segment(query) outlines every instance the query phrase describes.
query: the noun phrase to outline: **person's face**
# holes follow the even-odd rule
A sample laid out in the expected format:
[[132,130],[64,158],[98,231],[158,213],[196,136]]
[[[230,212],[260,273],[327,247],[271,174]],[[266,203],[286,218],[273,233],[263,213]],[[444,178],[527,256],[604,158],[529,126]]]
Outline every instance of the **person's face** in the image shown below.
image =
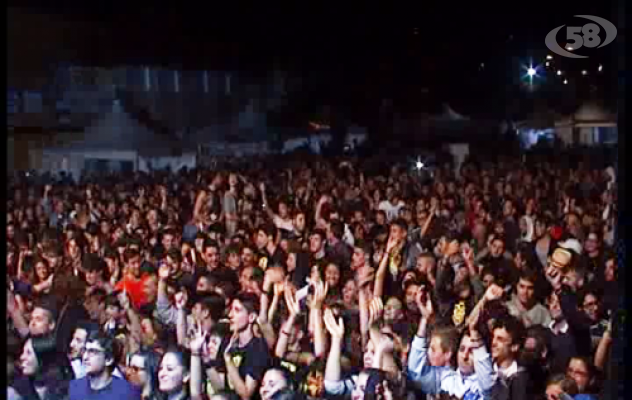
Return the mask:
[[385,321],[390,322],[400,321],[404,317],[403,306],[400,300],[395,297],[390,297],[387,301],[384,308],[384,317]]
[[503,241],[501,240],[493,240],[490,247],[490,253],[492,257],[497,258],[501,257],[503,254],[505,250],[505,246]]
[[587,294],[584,298],[582,308],[585,314],[594,322],[598,322],[600,318],[600,308],[599,299],[595,295],[591,294]]
[[105,309],[105,313],[108,319],[115,320],[120,320],[122,316],[123,312],[123,310],[117,306],[115,305],[108,305]]
[[261,385],[260,390],[260,395],[262,400],[269,400],[277,393],[281,390],[285,389],[288,385],[284,377],[281,372],[275,369],[270,369],[264,374]]
[[86,344],[85,349],[83,356],[83,362],[86,372],[88,376],[96,376],[102,374],[108,364],[109,365],[115,361],[111,359],[107,359],[104,349],[100,345],[97,341],[91,341]]
[[582,285],[581,279],[577,273],[577,272],[573,270],[569,270],[563,277],[563,283],[569,287],[572,291],[576,292]]
[[412,311],[416,311],[418,310],[416,302],[416,296],[419,289],[420,291],[420,285],[416,285],[412,284],[414,285],[410,285],[406,288],[405,295],[405,300],[407,309]]
[[105,306],[103,303],[99,303],[95,298],[89,296],[84,303],[84,306],[90,318],[95,321],[100,321],[102,315],[105,311]]
[[130,258],[127,264],[129,273],[135,277],[139,277],[140,275],[141,257],[139,256],[135,256],[131,258]]
[[48,268],[44,263],[40,262],[38,262],[35,267],[36,273],[37,276],[40,281],[44,281],[45,280],[49,277],[49,273]]
[[279,213],[279,217],[283,219],[287,219],[288,215],[288,207],[286,203],[282,202],[280,202],[278,208]]
[[39,368],[39,362],[36,355],[32,345],[32,341],[30,339],[26,341],[24,346],[23,351],[20,357],[20,368],[25,376],[32,376],[36,374]]
[[162,238],[162,244],[165,250],[167,250],[171,249],[174,245],[174,239],[173,235],[169,234],[165,234]]
[[610,259],[606,261],[604,273],[604,277],[607,282],[611,282],[615,281],[616,270],[617,264],[616,265],[616,260],[612,259]]
[[69,348],[69,355],[71,359],[74,359],[82,357],[85,349],[87,337],[87,331],[83,329],[77,328],[74,332]]
[[352,256],[352,260],[351,264],[352,270],[355,270],[364,265],[365,261],[365,255],[364,251],[360,248],[355,247]]
[[143,291],[145,295],[146,300],[148,303],[152,303],[156,300],[157,296],[158,284],[158,278],[155,276],[148,276],[143,283]]
[[566,373],[568,377],[572,379],[576,382],[579,389],[579,393],[583,393],[588,385],[590,378],[590,373],[586,365],[581,359],[573,358],[570,362],[567,368]]
[[536,221],[535,226],[535,233],[536,237],[540,238],[544,236],[546,233],[546,224],[542,221]]
[[457,357],[458,366],[461,374],[466,376],[474,373],[474,366],[472,354],[473,349],[471,341],[469,335],[465,335],[462,339],[458,350]]
[[229,176],[229,185],[230,187],[234,187],[237,186],[238,182],[238,179],[236,175],[232,174],[230,175]]
[[498,328],[493,330],[492,342],[491,351],[492,359],[499,364],[506,360],[513,358],[513,354],[516,353],[512,351],[512,337],[506,329],[502,328]]
[[55,323],[52,319],[50,312],[44,309],[39,307],[35,307],[31,314],[31,319],[29,323],[29,331],[32,336],[42,336],[51,333],[55,327]]
[[212,290],[211,285],[208,279],[204,276],[203,276],[198,279],[196,286],[196,292],[199,293],[207,293],[211,291]]
[[561,306],[559,300],[559,299],[555,293],[551,294],[547,300],[547,305],[551,315],[552,319],[556,320],[562,317],[562,313]]
[[524,279],[520,279],[517,286],[517,293],[518,299],[523,306],[529,306],[532,304],[534,296],[534,283]]
[[390,228],[390,234],[393,239],[398,241],[402,241],[404,239],[406,232],[398,225],[393,224]]
[[320,235],[315,234],[310,236],[310,252],[315,253],[317,253],[322,249],[323,245],[323,241]]
[[299,232],[303,232],[305,230],[306,224],[305,214],[301,213],[299,213],[295,216],[294,221],[294,226],[295,230]]
[[508,217],[513,215],[513,205],[511,201],[506,201],[503,206],[503,216]]
[[145,358],[139,355],[134,355],[131,359],[129,365],[126,370],[126,377],[129,382],[136,387],[140,388],[144,387],[147,383],[149,379],[146,369],[145,362]]
[[325,270],[325,280],[329,287],[333,287],[337,286],[340,280],[340,271],[337,265],[331,264],[329,264]]
[[247,329],[254,320],[255,318],[254,314],[250,314],[241,302],[237,300],[234,300],[231,305],[228,318],[230,322],[230,328],[232,332],[241,332]]
[[599,242],[597,237],[594,233],[590,233],[592,234],[589,234],[584,244],[584,248],[587,254],[588,253],[593,253],[598,251],[599,249]]
[[244,248],[241,255],[242,261],[245,265],[252,265],[254,262],[254,254],[250,248]]
[[262,249],[266,247],[268,243],[268,238],[267,234],[264,231],[260,230],[257,233],[255,241],[258,248]]
[[97,284],[97,283],[101,281],[101,275],[100,271],[96,270],[89,270],[91,271],[86,271],[85,276],[86,282],[88,286],[93,286]]
[[245,267],[241,272],[239,277],[241,288],[242,290],[246,291],[250,286],[253,279],[254,268],[250,267]]
[[419,273],[423,275],[427,274],[433,270],[433,261],[431,258],[427,257],[418,257],[416,261],[416,268]]
[[358,290],[355,282],[352,278],[346,282],[346,283],[343,288],[342,294],[343,296],[343,301],[347,304],[354,304],[357,300]]
[[369,340],[367,344],[366,349],[363,356],[363,364],[365,368],[369,368],[372,367],[374,355],[375,355],[375,346],[372,340]]
[[158,382],[159,390],[164,393],[173,393],[179,391],[188,380],[188,373],[177,357],[174,353],[166,353],[163,357],[158,373]]
[[68,244],[68,250],[70,257],[74,259],[78,257],[79,255],[79,247],[77,244],[76,240],[72,239],[74,240],[70,240]]
[[377,225],[384,225],[386,222],[386,218],[384,213],[377,213],[376,216],[376,221]]
[[219,261],[219,249],[213,246],[212,246],[205,248],[205,254],[204,252],[206,262],[208,266],[212,267],[216,267],[218,265]]
[[428,358],[431,366],[440,367],[449,366],[452,353],[449,351],[444,350],[440,338],[436,336],[431,337],[430,345],[428,351]]
[[238,253],[229,253],[227,259],[228,266],[233,269],[238,269],[241,261]]
[[365,396],[366,387],[369,379],[369,374],[365,372],[361,372],[358,377],[357,382],[352,392],[351,397],[352,400],[364,400]]
[[417,222],[418,226],[422,227],[426,222],[429,216],[428,211],[424,210],[418,210],[416,215],[417,217]]

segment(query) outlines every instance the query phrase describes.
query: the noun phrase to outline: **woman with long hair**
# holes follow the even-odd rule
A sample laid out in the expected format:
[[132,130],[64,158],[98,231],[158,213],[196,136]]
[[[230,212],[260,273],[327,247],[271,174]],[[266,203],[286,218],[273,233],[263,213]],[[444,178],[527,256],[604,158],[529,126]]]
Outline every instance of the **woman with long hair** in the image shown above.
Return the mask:
[[191,360],[190,356],[186,354],[186,351],[179,348],[171,348],[166,351],[161,360],[158,371],[158,399],[171,399],[186,400],[190,399],[189,388],[189,384],[191,376]]
[[55,336],[50,335],[43,337],[34,337],[27,340],[24,345],[19,361],[21,376],[16,379],[13,387],[19,396],[25,400],[59,400],[68,399],[69,382],[75,377],[66,356],[58,354]]

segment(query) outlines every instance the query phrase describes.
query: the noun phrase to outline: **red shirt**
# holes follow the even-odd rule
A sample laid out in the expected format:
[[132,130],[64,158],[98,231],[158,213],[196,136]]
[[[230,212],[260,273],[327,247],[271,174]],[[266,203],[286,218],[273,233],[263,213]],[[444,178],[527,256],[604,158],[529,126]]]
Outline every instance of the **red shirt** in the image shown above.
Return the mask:
[[126,291],[134,308],[138,309],[146,302],[145,298],[144,287],[144,279],[142,278],[137,279],[129,277],[126,277],[116,285],[115,290],[120,291]]

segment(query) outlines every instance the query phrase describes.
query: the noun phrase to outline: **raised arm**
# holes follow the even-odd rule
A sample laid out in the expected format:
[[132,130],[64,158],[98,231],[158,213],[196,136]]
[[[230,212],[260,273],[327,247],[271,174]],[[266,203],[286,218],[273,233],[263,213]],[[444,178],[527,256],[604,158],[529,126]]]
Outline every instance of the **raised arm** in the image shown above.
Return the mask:
[[177,344],[182,347],[189,348],[188,343],[186,331],[187,331],[187,313],[186,311],[187,295],[185,291],[181,291],[176,294],[175,302],[176,300],[177,318],[176,326]]
[[604,333],[599,343],[595,353],[594,360],[594,365],[599,371],[603,371],[605,369],[606,363],[609,357],[612,342],[611,327],[611,322],[609,322],[608,327]]
[[156,305],[156,309],[158,317],[163,324],[174,326],[177,321],[177,310],[170,302],[167,293],[167,280],[170,275],[170,267],[166,264],[159,267],[159,276]]
[[322,310],[325,298],[326,298],[328,290],[328,284],[320,281],[314,285],[314,292],[310,306],[310,312],[314,326],[313,336],[314,340],[314,353],[317,358],[324,355],[327,344],[327,341],[323,324],[323,317]]
[[393,250],[399,243],[389,236],[387,243],[386,250],[382,256],[376,273],[376,277],[374,287],[374,297],[382,297],[384,289],[384,283],[388,269],[389,264],[390,255]]
[[204,399],[203,380],[203,366],[201,354],[204,343],[207,337],[207,333],[204,332],[200,324],[198,322],[194,336],[190,342],[191,358],[190,390],[191,400],[200,400]]
[[120,303],[122,307],[125,311],[129,322],[129,326],[130,334],[128,338],[129,349],[132,353],[137,351],[140,349],[142,332],[140,318],[131,305],[128,293],[124,291],[119,294],[118,298]]
[[329,393],[334,395],[345,394],[347,391],[347,387],[341,380],[341,364],[340,364],[342,344],[345,330],[342,316],[336,321],[331,309],[326,309],[324,317],[324,323],[331,336],[331,345],[329,354],[327,359],[324,378],[325,382],[325,390]]
[[30,332],[28,324],[24,316],[17,305],[15,297],[13,293],[10,289],[7,289],[7,309],[10,317],[13,321],[14,326],[20,337],[24,339],[28,336]]
[[285,290],[284,295],[285,301],[289,312],[289,316],[283,325],[275,349],[275,356],[281,360],[285,357],[289,341],[289,337],[294,326],[297,317],[300,312],[300,306],[294,294],[291,290]]

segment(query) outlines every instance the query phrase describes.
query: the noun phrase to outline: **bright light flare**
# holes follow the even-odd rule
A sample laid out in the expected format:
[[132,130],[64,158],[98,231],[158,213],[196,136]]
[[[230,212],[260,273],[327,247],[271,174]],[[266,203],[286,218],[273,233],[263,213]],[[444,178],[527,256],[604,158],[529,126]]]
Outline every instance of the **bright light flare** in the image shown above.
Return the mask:
[[603,69],[603,66],[601,65],[598,66],[598,70],[600,73]]
[[527,71],[527,75],[530,77],[532,77],[536,75],[537,73],[536,69],[532,67],[529,67]]
[[553,58],[553,56],[549,55],[547,55],[546,58],[548,60],[552,60]]
[[424,167],[424,163],[420,161],[417,161],[415,165],[416,169],[419,170],[423,169]]
[[568,84],[568,80],[566,78],[563,82],[564,85]]
[[562,75],[562,71],[560,70],[558,70],[557,73],[558,76],[561,76]]

